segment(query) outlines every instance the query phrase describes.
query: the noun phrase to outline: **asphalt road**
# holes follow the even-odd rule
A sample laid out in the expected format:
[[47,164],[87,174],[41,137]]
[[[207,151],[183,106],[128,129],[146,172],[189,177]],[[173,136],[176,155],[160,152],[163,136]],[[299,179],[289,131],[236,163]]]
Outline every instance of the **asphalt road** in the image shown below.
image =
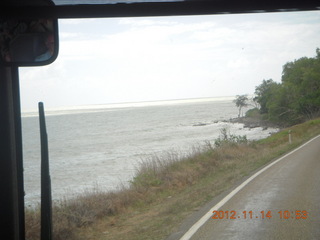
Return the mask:
[[211,210],[218,209],[213,207],[206,215],[210,214],[203,223],[193,225],[193,230],[196,226],[197,231],[187,232],[181,239],[204,240],[221,239],[225,240],[232,239],[259,239],[278,240],[307,239],[320,239],[320,136],[319,136],[297,150],[293,153],[287,155],[266,170],[255,177],[229,199],[218,203],[219,208],[215,215]]

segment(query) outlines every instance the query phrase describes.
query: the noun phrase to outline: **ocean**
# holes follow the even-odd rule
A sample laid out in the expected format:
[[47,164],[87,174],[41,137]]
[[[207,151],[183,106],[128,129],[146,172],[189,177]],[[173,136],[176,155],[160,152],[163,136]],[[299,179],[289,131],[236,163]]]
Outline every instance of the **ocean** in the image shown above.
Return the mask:
[[[72,197],[87,190],[96,188],[104,190],[114,190],[121,184],[127,184],[133,177],[140,161],[145,160],[155,155],[160,156],[169,152],[177,152],[183,154],[190,152],[193,147],[204,145],[206,141],[212,142],[219,136],[221,128],[227,128],[231,134],[246,135],[248,139],[257,139],[266,137],[276,130],[258,128],[250,129],[244,128],[242,124],[232,124],[224,121],[238,116],[238,110],[230,97],[225,98],[195,99],[136,103],[82,106],[65,109],[52,109],[46,110],[46,119],[49,147],[50,166],[52,186],[52,196],[54,200]],[[37,113],[23,113],[22,121],[24,165],[25,196],[26,206],[36,204],[40,199],[40,138],[38,117]]]

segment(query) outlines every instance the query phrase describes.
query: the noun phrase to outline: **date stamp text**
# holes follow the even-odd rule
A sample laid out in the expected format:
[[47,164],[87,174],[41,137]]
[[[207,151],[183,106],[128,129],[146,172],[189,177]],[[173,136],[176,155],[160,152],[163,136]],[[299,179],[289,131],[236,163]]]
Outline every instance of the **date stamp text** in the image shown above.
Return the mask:
[[287,210],[273,211],[269,210],[255,211],[249,210],[251,211],[237,211],[233,210],[229,211],[230,210],[224,211],[220,211],[216,210],[218,211],[213,211],[213,214],[212,219],[265,219],[269,219],[276,218],[276,217],[280,219],[307,219],[308,217],[308,212],[305,210],[292,210],[294,211]]

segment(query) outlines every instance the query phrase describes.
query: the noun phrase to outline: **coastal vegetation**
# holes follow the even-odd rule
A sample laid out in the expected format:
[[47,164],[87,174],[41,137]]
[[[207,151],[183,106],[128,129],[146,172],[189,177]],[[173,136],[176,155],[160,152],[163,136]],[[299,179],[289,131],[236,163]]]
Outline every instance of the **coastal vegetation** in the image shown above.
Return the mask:
[[280,84],[271,79],[265,80],[258,86],[256,87],[255,92],[256,97],[254,99],[260,106],[260,113],[268,120],[279,123],[283,126],[288,126],[312,119],[320,116],[320,49],[316,48],[316,56],[312,58],[303,57],[294,61],[286,63],[283,67],[281,82]]

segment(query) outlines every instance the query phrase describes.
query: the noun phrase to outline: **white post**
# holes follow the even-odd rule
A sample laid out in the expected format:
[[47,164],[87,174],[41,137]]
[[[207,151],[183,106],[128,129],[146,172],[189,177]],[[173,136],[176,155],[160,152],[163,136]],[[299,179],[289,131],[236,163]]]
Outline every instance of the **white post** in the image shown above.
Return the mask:
[[288,131],[289,135],[289,144],[292,144],[291,134],[291,130]]

